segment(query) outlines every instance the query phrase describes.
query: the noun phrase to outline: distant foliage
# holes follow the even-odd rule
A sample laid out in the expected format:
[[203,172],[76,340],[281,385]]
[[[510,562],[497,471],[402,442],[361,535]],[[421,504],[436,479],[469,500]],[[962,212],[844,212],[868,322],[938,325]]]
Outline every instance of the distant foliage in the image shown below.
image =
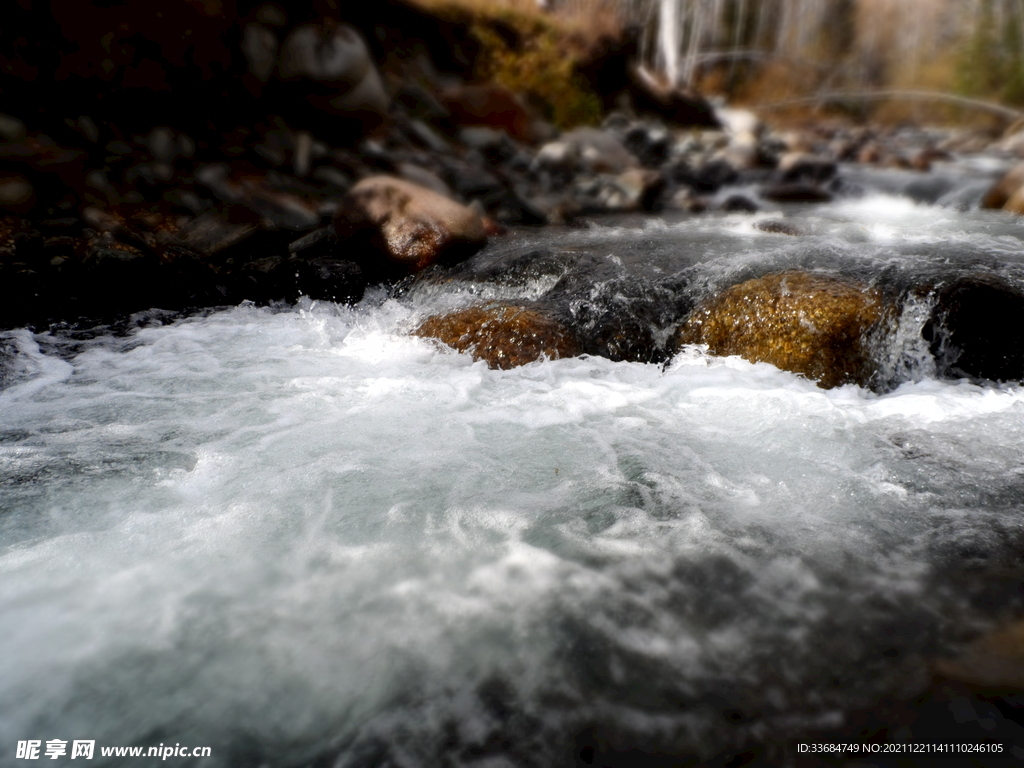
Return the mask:
[[[617,0],[625,21],[641,27],[646,65],[664,75],[676,71],[681,84],[717,88],[731,94],[767,91],[775,97],[788,88],[791,95],[804,95],[808,90],[850,88],[923,87],[991,98],[1013,104],[1024,104],[1024,0]],[[668,17],[680,25],[675,36],[660,35],[659,24]],[[667,38],[675,44],[675,51],[663,50]],[[678,66],[670,66],[674,55]]]
[[990,96],[1011,104],[1024,104],[1024,21],[1024,2],[999,0],[979,0],[975,23],[970,34],[962,45],[956,72],[956,88],[964,94]]
[[549,120],[562,129],[598,123],[602,116],[601,100],[587,81],[577,73],[578,68],[603,39],[620,34],[618,15],[607,7],[616,0],[598,0],[586,15],[583,8],[566,8],[547,11],[535,0],[415,0],[438,16],[463,25],[479,45],[474,64],[474,74],[477,80],[498,83],[523,96]]

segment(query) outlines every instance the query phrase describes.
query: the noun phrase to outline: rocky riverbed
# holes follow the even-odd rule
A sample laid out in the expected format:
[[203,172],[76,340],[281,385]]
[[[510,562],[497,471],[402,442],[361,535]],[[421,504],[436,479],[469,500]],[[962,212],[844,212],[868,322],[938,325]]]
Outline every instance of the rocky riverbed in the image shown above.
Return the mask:
[[798,741],[909,742],[957,736],[1006,746],[977,764],[1010,764],[1024,755],[1020,713],[1020,386],[1024,376],[1021,134],[856,126],[824,120],[790,128],[686,94],[660,92],[628,73],[629,45],[606,41],[574,71],[609,99],[591,126],[555,128],[547,111],[508,88],[471,77],[479,46],[461,25],[390,0],[384,10],[189,2],[165,20],[140,4],[53,3],[49,13],[20,3],[0,31],[3,113],[0,117],[0,489],[0,608],[17,629],[0,639],[0,703],[12,714],[3,739],[104,737],[108,744],[178,739],[215,745],[215,765],[463,766],[796,764]]

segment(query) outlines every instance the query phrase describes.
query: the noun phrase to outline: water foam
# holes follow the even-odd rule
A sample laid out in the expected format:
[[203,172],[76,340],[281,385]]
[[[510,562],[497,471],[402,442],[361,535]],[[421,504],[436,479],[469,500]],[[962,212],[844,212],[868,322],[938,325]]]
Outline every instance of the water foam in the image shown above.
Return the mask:
[[[358,309],[311,303],[288,313],[245,307],[83,344],[64,361],[44,352],[55,340],[18,336],[40,373],[0,394],[4,463],[0,605],[8,630],[0,640],[0,703],[8,714],[0,728],[5,743],[24,738],[95,738],[108,745],[175,741],[215,745],[212,766],[251,761],[294,765],[327,753],[352,766],[384,754],[409,762],[469,764],[473,748],[509,738],[532,760],[557,762],[574,734],[608,723],[668,748],[710,754],[737,737],[723,710],[770,723],[802,715],[806,722],[899,687],[936,648],[936,616],[957,613],[968,623],[984,620],[933,586],[942,569],[959,568],[956,545],[965,535],[997,552],[1013,548],[1009,525],[1021,500],[1021,390],[922,380],[880,397],[851,386],[828,392],[771,366],[689,353],[666,368],[585,358],[542,362],[502,372],[405,333],[433,306],[374,297]],[[823,670],[851,681],[844,692],[821,686]],[[873,654],[895,642],[906,654],[883,664]],[[824,641],[838,631],[850,634],[842,644]]]

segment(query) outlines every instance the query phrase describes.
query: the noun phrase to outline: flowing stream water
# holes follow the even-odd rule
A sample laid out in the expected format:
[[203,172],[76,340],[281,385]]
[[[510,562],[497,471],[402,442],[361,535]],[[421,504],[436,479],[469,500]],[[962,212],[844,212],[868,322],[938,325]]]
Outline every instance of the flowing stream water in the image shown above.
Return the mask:
[[[793,373],[690,349],[668,362],[618,362],[595,356],[546,361],[503,372],[410,333],[427,315],[487,298],[534,299],[565,293],[559,307],[580,319],[596,304],[639,306],[657,344],[671,320],[700,297],[751,276],[797,267],[844,273],[896,288],[941,270],[984,269],[1024,282],[1024,224],[1010,215],[976,210],[995,169],[975,165],[922,174],[844,171],[844,194],[826,206],[770,206],[765,213],[606,219],[585,228],[512,233],[450,276],[420,280],[395,295],[376,289],[355,307],[305,302],[296,307],[239,306],[175,319],[154,310],[116,328],[46,333],[6,331],[0,431],[0,746],[26,739],[92,739],[99,745],[209,745],[213,756],[167,764],[279,766],[575,766],[588,742],[703,759],[768,737],[836,726],[850,711],[921,689],[932,659],[952,654],[979,633],[1023,612],[1024,387],[937,378],[920,333],[928,298],[908,302],[892,345],[889,384],[875,393],[852,385],[827,391]],[[762,232],[757,222],[784,217],[805,233],[797,237]]]

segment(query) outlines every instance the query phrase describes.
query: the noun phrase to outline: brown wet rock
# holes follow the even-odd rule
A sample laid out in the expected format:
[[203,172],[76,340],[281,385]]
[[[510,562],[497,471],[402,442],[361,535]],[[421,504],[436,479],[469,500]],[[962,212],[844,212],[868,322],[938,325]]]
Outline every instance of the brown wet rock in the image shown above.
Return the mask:
[[761,231],[772,234],[778,234],[790,236],[800,236],[805,234],[803,230],[796,226],[787,222],[778,220],[763,220],[754,224],[755,228]]
[[1002,209],[1014,195],[1024,184],[1024,163],[1019,163],[1006,172],[986,193],[981,202],[981,207],[987,209]]
[[879,291],[859,283],[839,277],[800,272],[786,272],[755,279],[733,286],[695,309],[677,335],[677,345],[706,344],[713,355],[738,355],[753,362],[768,362],[782,369],[805,375],[826,389],[850,383],[868,386],[874,373],[868,339],[887,317],[887,308]]
[[958,278],[938,287],[935,304],[929,321],[923,330],[924,338],[929,341],[939,375],[1005,381],[1024,380],[1024,290],[1001,277],[985,272]]
[[482,218],[476,211],[426,188],[394,177],[376,176],[361,180],[344,198],[334,219],[335,232],[342,245],[348,243],[361,251],[360,246],[368,246],[383,256],[387,264],[407,273],[417,272],[438,261],[452,263],[468,258],[486,243],[487,236]]
[[430,317],[419,326],[414,335],[437,339],[461,352],[469,352],[476,360],[484,360],[490,368],[509,369],[545,358],[554,359],[577,356],[580,352],[577,343],[570,332],[558,322],[534,309],[508,304],[498,304],[484,307],[472,307],[447,314]]

